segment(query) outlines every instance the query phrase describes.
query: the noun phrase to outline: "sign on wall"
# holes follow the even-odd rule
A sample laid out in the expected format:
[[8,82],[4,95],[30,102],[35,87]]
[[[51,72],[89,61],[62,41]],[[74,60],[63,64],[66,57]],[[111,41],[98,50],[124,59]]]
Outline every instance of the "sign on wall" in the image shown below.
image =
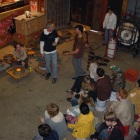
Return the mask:
[[30,4],[31,12],[37,12],[37,2],[33,1],[30,1]]

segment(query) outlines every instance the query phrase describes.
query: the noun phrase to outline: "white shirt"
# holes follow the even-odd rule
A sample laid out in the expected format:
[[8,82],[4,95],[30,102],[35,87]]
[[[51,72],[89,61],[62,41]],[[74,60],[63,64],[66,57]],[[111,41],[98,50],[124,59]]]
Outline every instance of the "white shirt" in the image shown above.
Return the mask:
[[90,76],[93,80],[94,78],[95,83],[98,79],[98,77],[96,73],[98,66],[96,63],[91,63],[89,68]]
[[[44,43],[44,41],[40,41],[40,53],[42,54],[46,53],[44,54],[49,54],[54,53],[58,50],[56,50],[49,52],[44,51],[43,53]],[[51,33],[52,32],[48,32],[47,29],[44,29],[44,34],[46,34],[47,35]],[[55,39],[56,45],[58,41],[58,37],[56,38]]]
[[116,27],[117,22],[117,18],[115,14],[113,12],[110,16],[108,12],[105,16],[103,24],[103,28],[112,29],[113,31]]

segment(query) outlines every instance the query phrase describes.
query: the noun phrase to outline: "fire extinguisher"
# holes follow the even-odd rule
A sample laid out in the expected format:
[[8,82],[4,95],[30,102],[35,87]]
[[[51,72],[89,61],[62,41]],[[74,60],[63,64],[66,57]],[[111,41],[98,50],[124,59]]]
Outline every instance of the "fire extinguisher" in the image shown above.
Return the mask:
[[113,38],[109,41],[107,51],[107,55],[110,59],[111,58],[115,57],[116,43],[116,42]]
[[[118,36],[117,38],[118,34],[116,30],[109,29],[108,41],[107,46],[106,52],[105,56],[110,58],[115,59],[115,53],[117,44],[117,40]],[[116,33],[116,37],[110,35],[110,33],[111,31]],[[111,37],[111,41],[110,39]],[[109,40],[110,40],[110,41],[109,42]]]

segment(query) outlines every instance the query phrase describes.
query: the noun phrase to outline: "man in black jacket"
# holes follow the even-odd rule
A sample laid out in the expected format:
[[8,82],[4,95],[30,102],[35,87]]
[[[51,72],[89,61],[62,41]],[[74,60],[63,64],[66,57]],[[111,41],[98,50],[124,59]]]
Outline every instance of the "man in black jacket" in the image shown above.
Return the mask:
[[[51,75],[50,61],[50,57],[51,58],[53,69],[53,78],[52,82],[53,84],[56,83],[57,77],[57,52],[56,47],[58,40],[58,35],[56,30],[54,30],[55,27],[53,23],[48,23],[46,26],[46,30],[45,28],[41,35],[40,40],[40,51],[43,59],[45,57],[46,64],[46,68],[47,74],[45,78],[47,81]],[[43,50],[44,48],[44,52]]]
[[105,118],[104,116],[105,122],[103,122],[103,123],[99,125],[98,123],[95,128],[96,130],[96,132],[92,135],[89,137],[93,140],[100,140],[104,139],[115,140],[124,140],[124,136],[125,130],[124,126],[122,124],[119,119],[116,118],[116,114],[113,112],[108,112],[107,114],[106,112]]

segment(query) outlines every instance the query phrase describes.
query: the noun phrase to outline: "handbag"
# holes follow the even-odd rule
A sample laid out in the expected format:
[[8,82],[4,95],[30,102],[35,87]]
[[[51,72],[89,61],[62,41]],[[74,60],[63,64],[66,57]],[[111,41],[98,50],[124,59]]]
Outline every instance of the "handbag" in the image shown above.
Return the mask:
[[[78,117],[76,116],[68,109],[66,113],[66,120],[71,124],[73,124],[77,123],[78,119]],[[74,110],[79,113],[80,109],[79,111],[79,108],[75,109]]]

